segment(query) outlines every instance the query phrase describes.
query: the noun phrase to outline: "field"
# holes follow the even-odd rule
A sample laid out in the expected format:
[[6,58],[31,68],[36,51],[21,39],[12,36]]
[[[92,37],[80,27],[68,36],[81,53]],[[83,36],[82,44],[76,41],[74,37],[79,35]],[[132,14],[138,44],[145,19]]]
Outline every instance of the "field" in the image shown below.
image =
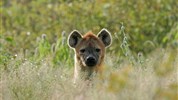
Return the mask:
[[[0,74],[1,78],[0,83],[0,99],[5,100],[119,100],[178,100],[178,17],[177,10],[178,2],[175,0],[139,0],[135,1],[115,0],[73,0],[6,0],[2,0],[0,3],[1,8],[0,15],[1,28],[0,35]],[[76,84],[73,83],[74,57],[74,52],[67,46],[67,38],[70,32],[75,29],[79,30],[83,34],[92,30],[96,35],[102,28],[106,28],[111,32],[113,40],[112,45],[107,50],[105,60],[105,67],[103,77],[97,77],[89,83],[88,82],[80,81]]]

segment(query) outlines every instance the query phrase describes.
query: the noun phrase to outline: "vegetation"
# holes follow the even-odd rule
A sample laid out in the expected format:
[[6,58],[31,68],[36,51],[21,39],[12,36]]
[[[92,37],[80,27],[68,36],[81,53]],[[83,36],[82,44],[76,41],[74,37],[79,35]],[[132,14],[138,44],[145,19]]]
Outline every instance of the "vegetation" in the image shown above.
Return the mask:
[[[38,0],[2,0],[0,3],[1,8],[0,15],[1,28],[0,35],[0,74],[1,78],[0,85],[0,97],[3,100],[26,100],[30,99],[34,100],[65,99],[82,99],[93,100],[97,99],[106,100],[111,99],[116,100],[120,99],[123,100],[127,99],[132,100],[176,100],[178,97],[178,29],[178,12],[176,0],[139,0],[135,1],[115,0]],[[91,30],[96,34],[103,28],[107,28],[112,34],[113,38],[113,42],[107,51],[107,56],[105,60],[105,68],[102,80],[98,77],[92,81],[91,86],[85,82],[80,82],[77,84],[73,84],[73,52],[67,45],[67,37],[72,30],[76,29],[83,33]]]

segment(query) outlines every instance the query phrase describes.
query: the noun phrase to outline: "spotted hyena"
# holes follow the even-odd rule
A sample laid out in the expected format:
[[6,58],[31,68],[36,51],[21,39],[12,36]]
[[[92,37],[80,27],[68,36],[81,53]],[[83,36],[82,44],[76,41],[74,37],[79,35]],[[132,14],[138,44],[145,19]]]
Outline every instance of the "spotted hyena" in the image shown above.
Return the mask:
[[93,74],[98,72],[101,73],[103,68],[103,64],[105,55],[105,48],[111,45],[111,36],[110,32],[106,29],[103,29],[96,35],[91,32],[86,33],[84,36],[80,34],[77,30],[72,31],[69,36],[68,39],[68,44],[73,50],[74,48],[75,53],[75,57],[74,58],[75,62],[74,75],[74,83],[77,79],[81,78],[86,79],[90,79],[90,78]]

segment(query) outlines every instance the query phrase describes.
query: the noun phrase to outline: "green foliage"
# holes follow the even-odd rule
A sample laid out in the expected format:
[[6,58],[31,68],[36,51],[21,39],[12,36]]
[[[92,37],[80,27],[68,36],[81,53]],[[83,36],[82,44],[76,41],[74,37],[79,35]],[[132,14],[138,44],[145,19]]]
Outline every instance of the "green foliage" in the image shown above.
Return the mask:
[[35,55],[40,58],[40,59],[45,57],[45,56],[49,55],[50,51],[50,47],[51,47],[47,39],[46,40],[46,35],[44,34],[42,34],[41,38],[38,42],[37,40],[38,44],[37,49],[39,54],[38,55],[36,50],[35,54],[36,53]]
[[62,66],[62,62],[65,63],[63,62],[70,64],[68,65],[74,64],[70,62],[73,61],[71,59],[70,50],[69,52],[70,47],[69,49],[68,45],[65,44],[67,40],[65,34],[67,33],[63,32],[62,37],[57,40],[56,44],[53,44],[51,48],[52,54],[54,58],[53,60],[54,64],[61,64]]
[[[117,1],[113,0],[108,1],[102,0],[75,1],[71,1],[55,0],[57,1],[49,0],[40,0],[36,1],[26,0],[21,1],[15,0],[12,1],[8,0],[3,0],[1,8],[2,10],[2,30],[1,32],[7,40],[7,42],[12,40],[16,42],[11,46],[9,42],[6,46],[12,53],[18,51],[22,48],[27,49],[31,51],[35,49],[35,39],[42,34],[47,34],[50,43],[57,41],[56,37],[61,37],[61,33],[66,30],[67,36],[72,29],[77,29],[84,33],[90,30],[94,31],[96,33],[100,31],[104,27],[110,30],[112,34],[119,32],[120,28],[120,23],[123,23],[126,28],[126,32],[130,37],[130,49],[137,53],[141,51],[146,53],[152,51],[155,47],[159,46],[163,46],[172,45],[173,47],[177,47],[177,17],[178,19],[177,9],[176,5],[178,5],[176,1],[174,0],[159,1],[151,0],[148,1],[146,0],[128,1],[122,0]],[[120,48],[114,40],[113,44],[119,50]],[[30,33],[30,35],[27,34]]]
[[63,34],[56,42],[51,45],[46,34],[42,34],[41,38],[37,38],[36,45],[37,43],[37,48],[35,49],[35,53],[33,58],[32,56],[33,61],[41,62],[40,61],[44,58],[48,58],[54,65],[58,64],[56,65],[63,65],[63,63],[68,63],[70,65],[71,63],[69,49],[68,45],[65,45],[66,40],[67,41],[65,37],[65,32],[63,32]]

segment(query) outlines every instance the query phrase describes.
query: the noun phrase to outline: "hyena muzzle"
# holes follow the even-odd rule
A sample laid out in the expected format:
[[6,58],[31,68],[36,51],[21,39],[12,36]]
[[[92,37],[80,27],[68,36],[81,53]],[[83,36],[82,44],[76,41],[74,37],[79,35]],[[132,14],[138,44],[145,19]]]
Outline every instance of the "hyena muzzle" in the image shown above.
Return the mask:
[[69,36],[68,39],[68,44],[73,50],[74,48],[75,54],[75,59],[74,57],[75,62],[74,79],[75,82],[78,78],[90,79],[90,78],[93,73],[102,72],[104,59],[105,53],[105,48],[109,46],[110,46],[111,42],[111,35],[108,30],[104,29],[103,29],[97,34],[99,35],[96,35],[91,32],[86,33],[84,36],[80,34],[77,30],[72,31]]

